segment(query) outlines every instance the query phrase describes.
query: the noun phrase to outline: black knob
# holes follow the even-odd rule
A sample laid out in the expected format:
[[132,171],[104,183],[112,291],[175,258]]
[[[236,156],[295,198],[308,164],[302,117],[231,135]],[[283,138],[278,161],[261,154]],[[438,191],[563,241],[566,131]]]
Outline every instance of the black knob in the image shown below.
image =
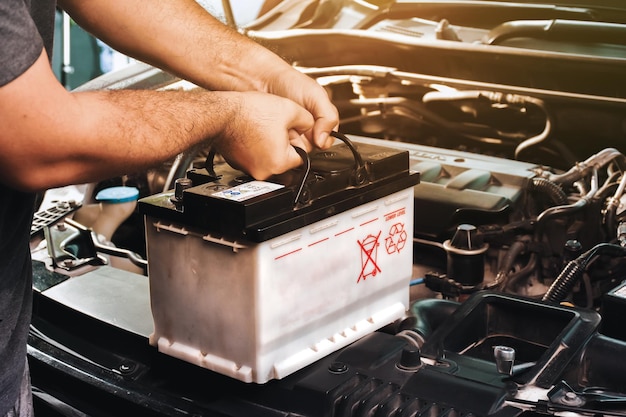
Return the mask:
[[402,350],[400,361],[398,365],[401,369],[410,370],[415,370],[421,367],[422,363],[421,358],[421,352],[418,346],[411,345],[406,347]]
[[482,249],[484,245],[482,238],[478,234],[477,228],[473,225],[467,224],[460,224],[457,228],[455,233],[450,242],[450,246],[457,249],[466,250],[470,251]]

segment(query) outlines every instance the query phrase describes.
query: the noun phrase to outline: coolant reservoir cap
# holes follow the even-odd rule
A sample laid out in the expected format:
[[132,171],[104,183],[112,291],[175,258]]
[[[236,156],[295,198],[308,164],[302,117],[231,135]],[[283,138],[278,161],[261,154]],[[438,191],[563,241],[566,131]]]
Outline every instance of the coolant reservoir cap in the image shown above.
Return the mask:
[[103,189],[96,194],[95,199],[100,202],[114,204],[119,203],[123,203],[137,200],[139,196],[139,191],[136,187],[120,186]]

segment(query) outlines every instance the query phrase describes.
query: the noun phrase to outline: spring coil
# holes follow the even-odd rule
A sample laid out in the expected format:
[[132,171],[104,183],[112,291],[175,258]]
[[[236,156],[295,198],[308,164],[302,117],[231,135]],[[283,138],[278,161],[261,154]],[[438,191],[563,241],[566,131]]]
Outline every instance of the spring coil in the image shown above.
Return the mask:
[[544,295],[542,301],[557,303],[562,301],[570,292],[580,276],[581,276],[584,270],[584,265],[587,263],[582,263],[577,260],[571,260],[565,267]]
[[567,264],[542,298],[542,301],[555,302],[561,302],[569,293],[578,279],[585,270],[593,258],[598,255],[607,255],[613,257],[619,257],[626,256],[626,248],[614,244],[606,243],[600,243]]
[[549,196],[553,203],[557,205],[563,205],[567,204],[567,196],[560,186],[552,181],[544,178],[534,178],[532,181],[533,188],[538,191]]

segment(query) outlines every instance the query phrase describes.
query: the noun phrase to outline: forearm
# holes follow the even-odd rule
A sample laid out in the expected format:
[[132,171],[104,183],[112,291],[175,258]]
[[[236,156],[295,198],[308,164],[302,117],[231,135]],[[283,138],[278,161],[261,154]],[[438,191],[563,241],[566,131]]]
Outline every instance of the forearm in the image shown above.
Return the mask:
[[300,135],[311,130],[314,121],[308,112],[289,100],[265,93],[251,92],[177,91],[136,90],[68,92],[56,81],[47,61],[47,56],[43,50],[36,63],[24,74],[0,89],[0,181],[19,189],[34,191],[67,184],[89,182],[126,173],[139,171],[174,157],[178,153],[211,140],[222,155],[259,180],[300,165],[302,161],[291,145],[307,148]]
[[70,183],[80,183],[144,169],[173,157],[178,153],[211,137],[219,137],[238,109],[237,93],[214,92],[150,91],[99,91],[79,93],[69,93],[53,79],[46,57],[43,53],[37,63],[23,76],[0,89],[0,180],[24,190],[38,190]]
[[274,79],[274,75],[290,70],[290,66],[276,55],[218,21],[193,0],[171,0],[159,2],[157,7],[146,7],[145,1],[135,0],[116,2],[105,0],[82,1],[78,0],[60,0],[60,4],[69,12],[76,21],[94,34],[120,51],[156,66],[209,89],[245,91],[268,91],[267,80]]
[[110,1],[106,0],[59,0],[59,4],[66,9],[83,26],[118,50],[179,76],[207,89],[231,91],[260,91],[287,98],[306,109],[315,119],[314,127],[306,134],[307,141],[323,148],[330,146],[333,140],[328,133],[338,125],[338,114],[325,91],[315,80],[301,73],[272,52],[218,21],[193,0],[165,0],[150,8],[145,0]]
[[[84,183],[132,172],[142,171],[170,159],[175,155],[196,145],[208,145],[209,141],[221,135],[220,127],[227,125],[225,120],[234,117],[235,100],[231,100],[228,93],[211,93],[139,91],[100,91],[71,94],[61,109],[47,116],[50,123],[30,132],[20,139],[31,146],[15,148],[11,159],[3,161],[2,178],[13,176],[13,183],[22,182],[21,189],[38,190],[73,183]],[[209,119],[208,113],[214,114]]]

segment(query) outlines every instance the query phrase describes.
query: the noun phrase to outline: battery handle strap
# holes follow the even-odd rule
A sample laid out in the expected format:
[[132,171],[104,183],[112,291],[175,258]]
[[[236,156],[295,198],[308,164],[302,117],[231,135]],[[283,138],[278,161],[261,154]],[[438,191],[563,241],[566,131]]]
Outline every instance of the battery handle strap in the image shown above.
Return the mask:
[[[342,141],[350,150],[354,156],[355,164],[353,182],[355,186],[361,186],[370,180],[366,165],[357,149],[349,138],[340,132],[332,131],[330,135]],[[298,204],[299,202],[304,204],[308,200],[306,188],[306,184],[311,170],[311,162],[308,153],[302,148],[294,146],[295,149],[303,161],[303,172],[302,179],[297,189],[294,205]]]

